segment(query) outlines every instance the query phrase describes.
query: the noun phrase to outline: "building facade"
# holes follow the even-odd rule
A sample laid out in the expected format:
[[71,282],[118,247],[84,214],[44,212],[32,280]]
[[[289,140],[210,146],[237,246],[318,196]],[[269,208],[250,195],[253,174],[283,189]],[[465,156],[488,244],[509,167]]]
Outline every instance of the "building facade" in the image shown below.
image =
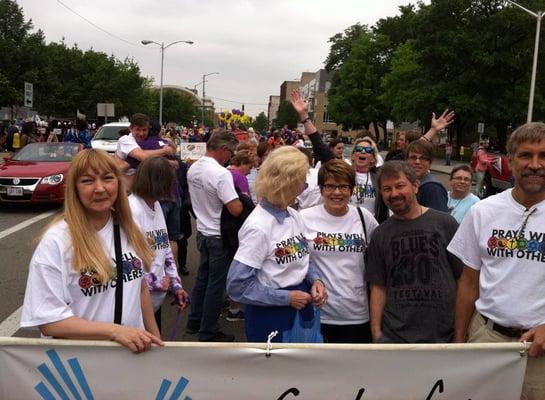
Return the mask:
[[268,114],[269,128],[271,128],[273,124],[273,122],[277,117],[278,110],[280,103],[280,96],[271,95],[270,97],[269,95],[268,110]]

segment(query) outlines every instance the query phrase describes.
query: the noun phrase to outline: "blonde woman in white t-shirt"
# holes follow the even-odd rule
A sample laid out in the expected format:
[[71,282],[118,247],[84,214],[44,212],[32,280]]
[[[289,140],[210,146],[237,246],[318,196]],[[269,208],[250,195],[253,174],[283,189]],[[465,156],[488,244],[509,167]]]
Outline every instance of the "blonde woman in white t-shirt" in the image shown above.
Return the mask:
[[331,160],[322,165],[318,173],[318,183],[324,203],[302,210],[301,215],[306,226],[309,251],[319,273],[328,289],[328,301],[321,310],[321,332],[326,343],[371,343],[367,290],[363,275],[365,266],[364,261],[364,252],[370,237],[378,224],[372,214],[363,207],[358,208],[350,204],[350,198],[356,184],[355,170],[342,160]]
[[230,298],[245,305],[245,322],[247,340],[251,342],[265,342],[271,332],[278,331],[275,342],[322,342],[319,330],[319,317],[314,306],[322,306],[326,303],[327,295],[325,287],[310,260],[305,234],[305,226],[298,212],[289,207],[305,188],[307,171],[309,167],[307,156],[293,146],[285,146],[271,152],[262,165],[256,181],[256,191],[260,202],[247,219],[239,232],[239,247],[229,271],[227,289]]
[[[153,314],[149,292],[142,278],[144,270],[149,270],[153,253],[139,228],[134,223],[126,196],[123,178],[113,159],[103,151],[92,149],[82,151],[74,158],[66,180],[66,195],[63,213],[47,229],[36,249],[29,266],[29,272],[21,322],[22,327],[38,327],[43,335],[59,338],[113,340],[135,352],[141,352],[149,349],[153,343],[162,345]],[[121,324],[114,324],[114,311],[116,278],[114,240],[114,218],[119,225],[123,270],[123,299]]]

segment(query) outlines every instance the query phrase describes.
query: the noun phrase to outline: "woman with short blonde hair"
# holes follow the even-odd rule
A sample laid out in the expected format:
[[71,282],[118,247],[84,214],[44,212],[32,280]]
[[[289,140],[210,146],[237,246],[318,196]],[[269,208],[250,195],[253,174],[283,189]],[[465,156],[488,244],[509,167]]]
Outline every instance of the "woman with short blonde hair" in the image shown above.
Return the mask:
[[[66,195],[63,214],[50,224],[37,247],[31,260],[21,322],[22,327],[39,327],[43,335],[61,338],[85,338],[114,340],[135,352],[148,350],[152,343],[162,344],[154,318],[149,293],[142,278],[144,271],[149,269],[153,257],[153,253],[142,233],[133,221],[126,195],[122,175],[112,158],[103,151],[91,149],[78,153],[72,162],[66,181]],[[116,295],[116,285],[123,285],[122,312],[120,324],[114,323],[114,307]],[[115,242],[117,237],[120,246],[123,282],[117,281]],[[119,235],[115,234],[117,224],[119,228]]]
[[304,188],[306,182],[306,178],[309,168],[308,159],[302,152],[292,146],[279,148],[270,153],[261,167],[256,180],[256,193],[258,198],[263,198],[271,204],[280,208],[287,208]]
[[[229,270],[227,288],[230,298],[245,305],[246,335],[249,342],[266,342],[271,331],[278,330],[279,334],[274,341],[281,342],[321,342],[322,338],[319,329],[319,314],[314,307],[324,305],[327,298],[325,287],[311,264],[305,234],[305,226],[298,212],[289,207],[306,186],[306,175],[309,168],[307,157],[301,152],[290,145],[273,151],[262,164],[256,183],[257,196],[262,199],[247,219],[239,232],[239,246]],[[302,320],[306,321],[303,328]]]

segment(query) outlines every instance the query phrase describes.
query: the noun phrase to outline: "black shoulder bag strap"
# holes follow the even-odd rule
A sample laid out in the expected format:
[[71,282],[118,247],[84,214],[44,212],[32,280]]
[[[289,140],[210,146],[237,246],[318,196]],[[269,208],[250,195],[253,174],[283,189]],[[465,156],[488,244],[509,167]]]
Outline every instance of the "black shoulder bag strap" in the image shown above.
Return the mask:
[[114,223],[114,244],[115,248],[116,268],[117,273],[115,293],[115,299],[114,324],[121,324],[122,318],[123,292],[123,267],[121,247],[120,231],[118,223]]
[[368,242],[366,226],[365,220],[362,212],[360,208],[361,207],[356,206],[360,219],[362,223],[364,235],[365,241],[367,245],[368,243]]

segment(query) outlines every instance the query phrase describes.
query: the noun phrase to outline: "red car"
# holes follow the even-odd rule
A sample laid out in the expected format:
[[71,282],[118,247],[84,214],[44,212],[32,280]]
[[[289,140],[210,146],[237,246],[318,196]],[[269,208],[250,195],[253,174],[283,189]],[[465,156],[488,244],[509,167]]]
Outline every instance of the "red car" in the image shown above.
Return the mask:
[[[508,158],[506,155],[494,153],[487,153],[491,161],[488,165],[480,192],[478,195],[480,198],[484,198],[504,190],[513,187],[513,177]],[[477,157],[475,152],[472,157],[471,166],[474,172],[477,162]]]
[[62,203],[64,199],[65,180],[72,158],[84,148],[81,144],[69,143],[33,143],[27,145],[12,157],[4,157],[4,163],[0,165],[0,203]]

